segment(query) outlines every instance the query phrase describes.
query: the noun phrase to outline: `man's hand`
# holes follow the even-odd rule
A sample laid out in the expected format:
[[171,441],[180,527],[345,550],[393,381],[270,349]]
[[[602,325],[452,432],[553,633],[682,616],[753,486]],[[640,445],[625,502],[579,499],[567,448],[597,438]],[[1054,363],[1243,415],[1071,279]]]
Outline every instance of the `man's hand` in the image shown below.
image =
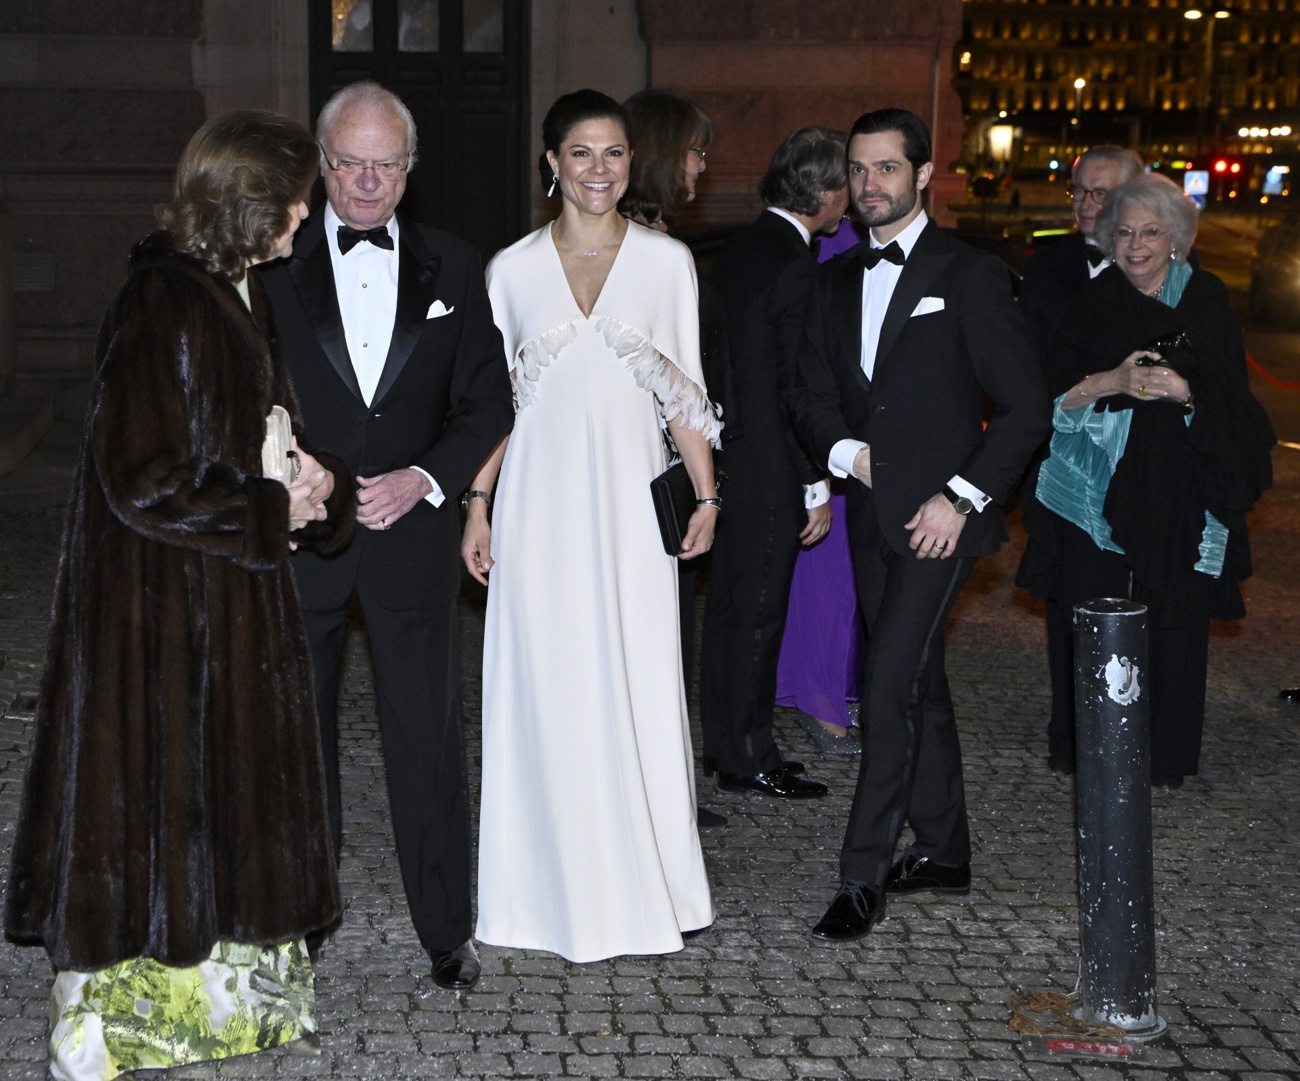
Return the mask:
[[966,521],[965,517],[957,512],[948,498],[941,493],[929,498],[904,526],[912,532],[908,546],[921,558],[949,558],[952,554]]
[[358,524],[373,530],[383,530],[389,528],[432,490],[432,485],[426,476],[417,470],[406,468],[373,477],[358,476],[358,510],[356,520]]
[[810,546],[821,540],[829,531],[832,519],[832,505],[828,502],[807,510],[808,522],[800,534],[801,545]]
[[869,488],[872,488],[872,481],[870,455],[870,445],[865,445],[855,454],[852,471],[855,478]]

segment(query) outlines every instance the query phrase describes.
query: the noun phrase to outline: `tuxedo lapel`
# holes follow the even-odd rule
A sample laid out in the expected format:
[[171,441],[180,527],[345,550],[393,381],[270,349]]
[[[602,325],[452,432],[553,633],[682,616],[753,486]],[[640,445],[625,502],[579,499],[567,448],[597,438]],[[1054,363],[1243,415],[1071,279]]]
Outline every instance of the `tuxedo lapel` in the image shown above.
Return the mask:
[[358,400],[364,401],[348,351],[336,291],[328,242],[323,229],[323,215],[316,215],[304,230],[288,266],[288,273],[310,324],[314,329],[322,349],[341,379]]
[[864,271],[856,256],[837,268],[837,283],[838,303],[833,309],[837,314],[837,330],[845,362],[850,365],[855,379],[864,390],[870,392],[872,382],[863,369],[861,362],[862,349],[863,297]]
[[938,228],[932,221],[926,226],[905,263],[888,305],[882,326],[875,361],[876,371],[887,360],[893,347],[916,306],[951,259],[953,254],[933,242],[939,239]]
[[442,258],[431,254],[425,241],[415,225],[402,219],[400,231],[397,307],[390,346],[373,401],[379,404],[393,386],[408,360],[423,330],[429,307],[434,301]]

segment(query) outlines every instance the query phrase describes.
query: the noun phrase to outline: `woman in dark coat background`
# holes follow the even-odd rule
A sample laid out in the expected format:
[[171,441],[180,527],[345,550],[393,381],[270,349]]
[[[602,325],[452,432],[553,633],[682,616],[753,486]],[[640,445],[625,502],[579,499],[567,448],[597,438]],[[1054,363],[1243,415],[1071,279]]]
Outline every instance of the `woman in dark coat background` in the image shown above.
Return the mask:
[[174,202],[158,212],[164,228],[136,245],[127,277],[99,331],[92,395],[63,538],[47,658],[11,871],[4,926],[12,940],[45,946],[55,969],[50,1066],[54,1077],[114,1077],[119,1071],[237,1055],[312,1035],[312,977],[302,938],[336,920],[340,904],[328,839],[324,779],[313,706],[311,671],[288,560],[295,545],[334,551],[350,537],[354,496],[341,462],[294,447],[301,472],[282,481],[263,474],[263,447],[273,406],[298,414],[261,287],[246,267],[287,253],[319,163],[316,144],[300,125],[269,113],[243,112],[210,119],[190,141],[178,166]]
[[1072,773],[1075,760],[1072,606],[1099,597],[1126,597],[1148,606],[1148,670],[1138,678],[1150,702],[1152,783],[1174,789],[1198,770],[1203,723],[1210,619],[1244,616],[1239,583],[1251,574],[1246,516],[1271,480],[1272,427],[1249,388],[1243,335],[1223,283],[1211,273],[1188,266],[1187,256],[1196,235],[1197,210],[1175,183],[1148,173],[1111,190],[1097,222],[1096,239],[1115,263],[1080,291],[1044,362],[1049,390],[1056,398],[1051,448],[1023,514],[1029,540],[1017,580],[1046,602],[1053,706],[1049,735],[1051,768]]

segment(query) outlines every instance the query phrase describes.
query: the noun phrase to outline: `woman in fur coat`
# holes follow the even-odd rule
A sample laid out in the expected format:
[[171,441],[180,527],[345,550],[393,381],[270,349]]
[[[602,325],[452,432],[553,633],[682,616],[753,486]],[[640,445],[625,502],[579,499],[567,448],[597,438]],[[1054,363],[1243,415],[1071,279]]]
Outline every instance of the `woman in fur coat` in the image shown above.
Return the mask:
[[306,129],[272,113],[242,112],[211,119],[191,139],[178,168],[174,201],[158,213],[164,229],[140,242],[99,332],[95,379],[62,545],[47,660],[9,882],[4,926],[15,941],[45,946],[55,969],[50,1070],[55,1078],[110,1078],[125,1070],[168,1066],[250,1052],[314,1035],[312,973],[302,939],[336,920],[339,898],[329,846],[324,778],[312,699],[311,669],[289,564],[295,546],[337,550],[350,538],[354,494],[341,461],[308,453],[286,434],[275,462],[262,459],[274,406],[298,418],[294,392],[280,358],[266,298],[247,266],[287,254],[318,165],[318,150]]

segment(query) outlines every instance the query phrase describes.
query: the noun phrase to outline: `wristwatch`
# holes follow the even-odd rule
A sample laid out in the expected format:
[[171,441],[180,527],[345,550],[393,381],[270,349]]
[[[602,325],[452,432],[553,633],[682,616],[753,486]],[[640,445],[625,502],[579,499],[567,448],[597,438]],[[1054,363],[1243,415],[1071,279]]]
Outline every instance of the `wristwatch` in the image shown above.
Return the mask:
[[964,516],[969,514],[973,509],[973,502],[967,497],[958,495],[950,486],[945,485],[943,489],[943,494],[950,502],[957,513]]

